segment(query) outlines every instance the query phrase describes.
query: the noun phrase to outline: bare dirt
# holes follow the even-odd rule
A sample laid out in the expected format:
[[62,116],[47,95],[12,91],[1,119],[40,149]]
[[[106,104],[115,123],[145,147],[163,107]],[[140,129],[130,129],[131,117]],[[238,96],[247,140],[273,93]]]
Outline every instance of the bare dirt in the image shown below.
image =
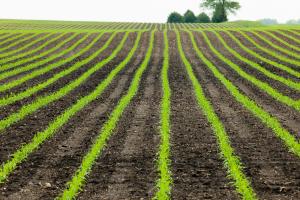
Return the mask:
[[[156,191],[156,181],[159,175],[157,169],[157,154],[160,142],[160,103],[162,95],[161,80],[161,72],[164,46],[163,33],[159,30],[155,35],[154,49],[148,67],[142,77],[138,92],[123,114],[107,145],[95,163],[87,179],[84,187],[76,199],[105,199],[109,200],[132,199],[151,199]],[[0,199],[18,200],[53,199],[63,191],[67,183],[80,165],[83,157],[88,151],[111,112],[128,89],[136,71],[143,61],[149,45],[150,32],[145,32],[135,54],[130,62],[115,78],[101,96],[77,113],[51,138],[44,143],[21,164],[17,168],[0,187]],[[224,199],[229,200],[240,199],[227,173],[214,132],[196,101],[192,86],[178,52],[175,32],[169,30],[170,57],[169,80],[172,93],[171,99],[171,170],[173,180],[171,198],[176,200],[191,199]],[[239,103],[235,99],[197,56],[187,33],[182,32],[182,44],[187,58],[192,65],[195,74],[204,90],[206,96],[211,102],[216,113],[223,123],[232,145],[244,168],[243,170],[249,179],[259,199],[276,200],[300,200],[300,160],[286,148],[281,140],[257,118]],[[49,104],[11,126],[0,134],[0,162],[3,163],[8,160],[13,152],[31,140],[34,134],[45,129],[51,121],[79,99],[93,91],[96,87],[127,55],[134,44],[137,34],[131,32],[125,45],[117,57],[91,76],[84,83],[62,98]],[[200,33],[194,33],[199,48],[204,54],[240,91],[278,119],[285,128],[300,139],[300,113],[277,101],[248,81],[241,77],[225,63],[220,60],[209,48]],[[11,105],[0,108],[0,120],[17,111],[23,106],[32,102],[40,96],[44,96],[56,91],[77,78],[100,61],[108,57],[120,42],[124,33],[119,33],[107,49],[90,62],[74,72],[35,94]],[[254,77],[266,82],[279,91],[292,98],[299,99],[300,94],[282,84],[270,79],[233,56],[223,47],[213,34],[207,34],[215,47],[224,55]],[[104,44],[111,34],[106,33],[89,51],[57,69],[51,71],[33,79],[9,91],[13,93],[17,93],[44,81],[90,55]],[[226,34],[221,33],[228,44],[243,56],[259,64],[260,60],[245,53]],[[267,64],[261,65],[281,76],[297,81],[298,79]],[[81,46],[73,51],[77,51],[87,45],[97,35],[94,34]],[[0,93],[2,97],[10,93]],[[249,45],[244,39],[242,44]],[[277,60],[268,55],[268,59]],[[258,53],[263,53],[252,46]],[[234,34],[242,38],[238,33]]]

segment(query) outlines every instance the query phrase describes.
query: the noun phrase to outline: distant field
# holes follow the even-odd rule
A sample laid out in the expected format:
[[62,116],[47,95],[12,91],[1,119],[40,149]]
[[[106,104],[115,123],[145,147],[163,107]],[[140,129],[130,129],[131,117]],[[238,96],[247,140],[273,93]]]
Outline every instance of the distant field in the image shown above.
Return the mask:
[[0,163],[0,199],[22,200],[45,199],[161,199],[244,199],[295,200],[300,198],[300,26],[265,26],[251,22],[242,22],[218,24],[177,24],[37,21],[0,20]]

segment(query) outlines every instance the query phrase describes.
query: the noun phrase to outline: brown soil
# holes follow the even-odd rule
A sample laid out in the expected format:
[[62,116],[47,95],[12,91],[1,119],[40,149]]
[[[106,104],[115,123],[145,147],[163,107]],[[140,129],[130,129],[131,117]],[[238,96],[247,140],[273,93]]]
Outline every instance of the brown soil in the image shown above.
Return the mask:
[[[27,33],[29,34],[24,34],[24,35],[20,37],[20,34],[16,34],[13,36],[18,35],[15,37],[16,38],[12,40],[4,43],[1,45],[0,44],[0,48],[6,48],[6,46],[10,45],[18,41],[22,40],[26,38],[28,38],[33,34]],[[9,39],[8,37],[7,39]]]
[[[45,57],[50,57],[48,56],[54,55],[66,48],[73,43],[74,43],[83,35],[79,36],[81,35],[78,36],[62,47],[56,50],[51,53],[51,52],[55,47],[60,44],[74,35],[74,33],[68,33],[64,35],[60,35],[63,37],[60,37],[46,46],[40,50],[36,52],[32,53],[29,54],[16,59],[5,63],[3,64],[8,64],[17,62],[26,58],[30,58],[34,56],[38,55],[48,50],[50,50],[50,54],[49,52]],[[39,59],[33,59],[22,64],[23,65],[18,65],[21,66],[28,65],[28,64],[36,62],[42,60],[41,58]]]
[[[288,96],[293,99],[298,100],[296,99],[300,99],[300,93],[296,90],[292,89],[286,85],[280,82],[270,78],[265,75],[261,72],[255,69],[251,66],[235,57],[229,52],[227,50],[213,33],[209,32],[208,31],[207,35],[214,47],[223,55],[228,58],[234,63],[239,66],[242,70],[261,81],[267,83],[274,88],[284,95]],[[273,70],[269,72],[275,73],[277,72]],[[231,42],[229,46],[232,46]]]
[[[299,67],[285,62],[278,59],[266,53],[259,49],[242,36],[240,33],[233,31],[235,32],[230,32],[236,37],[246,46],[257,53],[266,58],[274,61],[278,63],[280,63],[289,67],[297,71],[298,69],[299,71]],[[258,44],[262,44],[263,43],[259,43],[259,40],[252,37]],[[277,50],[273,50],[276,52],[280,55],[280,54]],[[288,56],[284,55],[287,57],[290,57]],[[266,46],[263,47],[267,47],[267,44]]]
[[[130,48],[133,44],[133,38],[135,34],[132,34],[128,40],[124,50],[111,62],[103,68],[92,75],[85,83],[81,85],[71,92],[62,98],[57,101],[53,102],[46,106],[40,109],[33,114],[28,116],[24,119],[16,123],[10,127],[5,130],[6,133],[0,134],[0,140],[1,144],[0,151],[0,155],[4,154],[7,156],[0,156],[1,161],[6,160],[9,155],[6,153],[10,153],[13,151],[23,143],[30,140],[35,133],[39,131],[44,130],[48,123],[54,119],[58,115],[63,112],[66,108],[75,103],[77,99],[90,93],[96,86],[100,81],[104,79],[114,66],[120,62],[127,54]],[[13,111],[17,111],[20,106],[27,104],[26,100],[13,104],[14,108],[7,109],[5,113],[1,113],[2,117],[7,116]],[[54,84],[46,89],[47,93],[51,93],[66,85],[61,80],[58,84]],[[89,63],[90,68],[100,61],[96,59]],[[110,52],[106,52],[106,57],[108,57],[112,49]],[[105,58],[104,55],[100,55],[103,56],[97,59],[101,59]],[[118,43],[117,39],[114,43]],[[113,44],[110,48],[113,48]],[[77,76],[74,73],[73,76]],[[68,80],[70,81],[74,79]]]
[[[170,79],[171,89],[173,94],[171,103],[172,107],[171,111],[172,131],[171,139],[172,171],[174,181],[173,192],[173,199],[237,199],[237,196],[230,184],[230,180],[226,178],[226,170],[223,166],[223,161],[220,159],[218,146],[212,130],[205,117],[202,113],[194,97],[194,93],[183,64],[181,63],[176,44],[174,33],[169,34],[170,42],[170,48],[171,52],[170,59]],[[184,46],[187,44],[184,41]]]
[[[238,46],[239,45],[226,34],[227,33],[221,32],[221,35],[222,37],[230,47],[236,51],[242,56],[253,62],[254,62],[265,68],[271,72],[275,74],[291,80],[295,82],[300,82],[300,78],[294,77],[296,76],[291,75],[283,70],[280,69],[275,66],[271,65],[248,53]],[[244,67],[248,65],[240,61],[239,63],[235,62],[235,63],[240,64],[238,65],[244,69],[250,68],[248,67]],[[222,45],[218,45],[219,48],[223,50]],[[273,61],[273,60],[264,56],[264,58],[266,58]],[[269,79],[265,77],[264,80]],[[253,47],[249,49],[253,50]],[[249,47],[249,45],[245,46],[248,47]],[[212,38],[216,39],[215,37]],[[235,56],[230,56],[233,57]]]
[[[102,46],[107,39],[107,37],[103,37],[103,38],[97,41],[89,51],[78,56],[74,59],[48,72],[34,78],[25,82],[25,83],[8,90],[4,92],[1,92],[0,95],[2,97],[8,95],[12,93],[15,94],[25,90],[30,87],[32,87],[50,78],[54,75],[74,65],[75,63],[80,61],[86,58],[90,55],[98,48]],[[91,35],[90,37],[86,39],[83,43],[79,44],[72,52],[75,53],[80,51],[80,48],[83,48],[89,44],[96,35]],[[19,75],[13,76],[8,79],[7,79],[2,82],[9,82],[15,80],[19,77],[21,77],[35,70],[36,69],[33,70],[29,70],[28,72],[20,73]],[[59,61],[63,59],[64,58],[60,58],[56,59],[54,59],[54,61],[49,62],[51,63],[55,63],[55,61]],[[40,69],[47,66],[47,64],[45,64],[38,67],[36,68]],[[81,67],[78,71],[82,70],[82,74],[84,71],[81,69],[86,69],[85,67]],[[69,76],[64,77],[65,78]]]
[[[155,183],[159,177],[156,160],[160,142],[160,104],[162,93],[160,76],[163,59],[163,33],[158,31],[155,36],[154,50],[148,67],[143,75],[137,94],[123,114],[107,145],[95,163],[77,199],[116,199],[151,199],[156,191]],[[138,49],[131,61],[115,78],[101,96],[77,113],[51,138],[44,143],[23,162],[17,168],[0,187],[0,199],[18,200],[53,199],[63,191],[97,136],[101,128],[120,99],[127,92],[134,74],[144,59],[149,43],[150,32],[144,32]],[[171,169],[173,181],[171,198],[176,200],[191,199],[240,199],[227,173],[214,132],[196,101],[192,86],[178,52],[175,33],[169,31],[170,57],[169,80],[172,93],[171,100]],[[206,96],[211,102],[217,115],[223,123],[236,154],[245,168],[244,172],[249,179],[259,199],[276,200],[300,200],[300,160],[294,154],[290,153],[279,138],[257,118],[239,103],[235,99],[197,56],[187,33],[182,32],[182,40],[184,51],[193,68]],[[137,34],[132,32],[120,54],[81,85],[59,100],[49,104],[11,126],[0,134],[0,162],[4,163],[22,145],[30,141],[37,132],[45,129],[51,121],[79,99],[93,91],[98,84],[125,58],[132,47]],[[199,33],[194,33],[199,48],[216,67],[245,94],[266,110],[279,119],[283,126],[300,140],[300,116],[298,112],[278,102],[239,75],[213,54]],[[30,97],[0,109],[0,120],[41,96],[44,96],[58,90],[110,55],[120,42],[124,33],[119,33],[110,46],[94,60],[67,76]],[[219,51],[250,74],[265,82],[285,94],[293,98],[299,98],[300,94],[279,83],[266,77],[231,55],[218,41],[213,34],[209,34],[213,44]],[[92,54],[97,49],[101,48],[111,34],[107,33],[85,54],[60,67],[33,79],[9,91],[17,93],[48,79],[55,74]],[[247,55],[228,37],[222,34],[229,45],[249,59],[259,63],[258,59]],[[263,65],[274,73],[298,81],[299,80],[269,65]],[[74,52],[88,44],[87,40],[83,45],[75,49]],[[89,41],[97,35],[90,36]],[[243,44],[249,44],[243,40]]]
[[[298,59],[292,56],[277,50],[277,49],[271,46],[259,38],[254,34],[250,32],[246,32],[246,34],[247,34],[259,44],[266,48],[267,48],[279,54],[289,58],[292,59],[298,60],[299,61],[300,59]],[[261,32],[258,33],[262,35],[262,36],[266,36],[264,37],[271,40],[270,41],[274,44],[275,44],[280,47],[283,47],[291,51],[292,53],[293,51],[294,50],[290,48],[285,45],[284,45],[278,41],[265,34]],[[295,51],[294,53],[296,53]]]
[[[299,177],[300,161],[296,156],[289,152],[279,138],[275,137],[274,133],[263,125],[260,120],[256,118],[248,111],[239,104],[219,81],[215,78],[209,69],[199,60],[194,51],[190,59],[194,64],[198,76],[201,81],[206,93],[210,98],[216,112],[225,126],[226,129],[236,153],[240,157],[242,162],[245,167],[244,171],[251,181],[254,188],[260,199],[296,199],[300,196]],[[201,37],[197,37],[199,43],[202,51],[220,69],[223,64],[206,48]],[[233,77],[227,73],[229,79]],[[238,83],[235,78],[234,83]],[[249,92],[252,89],[248,88]],[[191,44],[186,45],[190,46]]]
[[276,36],[277,37],[278,37],[289,44],[293,45],[294,46],[300,47],[300,44],[289,38],[278,32],[273,31],[269,31]]

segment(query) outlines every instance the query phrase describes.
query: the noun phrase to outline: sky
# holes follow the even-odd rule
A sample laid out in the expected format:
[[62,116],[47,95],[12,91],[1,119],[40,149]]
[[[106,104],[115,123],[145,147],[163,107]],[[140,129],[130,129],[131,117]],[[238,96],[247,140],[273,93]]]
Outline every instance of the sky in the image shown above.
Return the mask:
[[[51,20],[93,21],[144,22],[165,22],[169,13],[176,11],[183,14],[188,8],[197,14],[203,11],[200,7],[201,0],[2,0],[0,8],[0,19],[28,19]],[[300,0],[286,0],[282,1],[276,0],[238,0],[243,8],[234,15],[229,16],[229,20],[256,20],[264,18],[275,18],[280,22],[284,22],[290,19],[300,19],[300,15],[299,11],[300,7]]]

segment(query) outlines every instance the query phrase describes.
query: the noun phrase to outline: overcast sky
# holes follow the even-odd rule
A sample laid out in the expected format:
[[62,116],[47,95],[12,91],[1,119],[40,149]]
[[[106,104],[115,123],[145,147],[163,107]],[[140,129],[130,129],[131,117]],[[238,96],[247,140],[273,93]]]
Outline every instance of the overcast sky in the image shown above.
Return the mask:
[[[183,13],[188,9],[192,10],[196,13],[202,11],[199,6],[201,0],[2,0],[0,6],[0,18],[5,19],[32,19],[65,20],[72,20],[79,21],[83,20],[88,21],[117,21],[140,22],[165,22],[169,12],[176,11]],[[242,19],[255,20],[263,18],[275,18],[282,22],[284,22],[289,19],[300,19],[300,0],[286,0],[282,1],[276,0],[239,0],[243,8],[234,16],[229,16],[230,20]]]

